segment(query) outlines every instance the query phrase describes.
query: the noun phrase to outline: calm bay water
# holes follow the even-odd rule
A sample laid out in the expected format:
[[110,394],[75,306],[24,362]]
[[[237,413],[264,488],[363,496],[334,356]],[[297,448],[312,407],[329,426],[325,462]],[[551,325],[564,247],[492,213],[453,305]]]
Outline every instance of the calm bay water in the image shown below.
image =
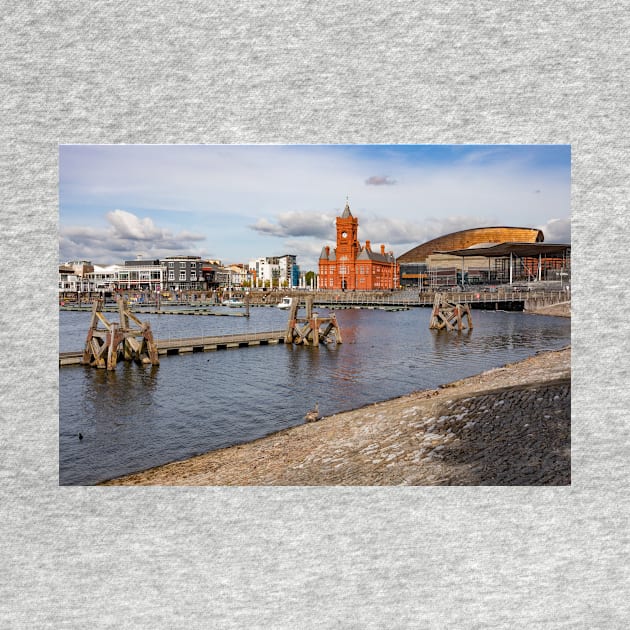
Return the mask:
[[[60,484],[89,484],[230,445],[245,442],[303,422],[303,415],[319,401],[320,413],[326,415],[442,384],[545,351],[570,344],[570,319],[513,313],[473,310],[473,331],[456,333],[429,331],[430,308],[418,308],[407,311],[336,310],[344,343],[336,347],[311,348],[276,345],[162,357],[159,367],[144,367],[120,362],[115,373],[82,366],[60,368],[60,411],[59,426]],[[161,339],[284,329],[288,313],[274,308],[252,308],[250,318],[173,315],[140,315],[141,319],[150,321],[155,337]],[[90,313],[60,312],[60,351],[83,349]],[[107,315],[115,322],[116,314]]]

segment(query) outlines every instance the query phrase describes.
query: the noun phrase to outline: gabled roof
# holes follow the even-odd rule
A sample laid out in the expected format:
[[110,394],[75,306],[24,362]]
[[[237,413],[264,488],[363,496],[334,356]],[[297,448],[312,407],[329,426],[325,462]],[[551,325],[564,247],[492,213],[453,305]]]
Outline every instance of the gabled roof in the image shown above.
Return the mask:
[[327,255],[326,247],[325,245],[322,249],[319,259],[322,260],[329,260],[333,261],[336,260],[336,250],[334,249],[329,249],[329,253]]
[[393,263],[394,261],[393,257],[388,254],[383,255],[383,254],[372,251],[364,247],[361,251],[357,257],[357,260],[371,260],[380,262]]

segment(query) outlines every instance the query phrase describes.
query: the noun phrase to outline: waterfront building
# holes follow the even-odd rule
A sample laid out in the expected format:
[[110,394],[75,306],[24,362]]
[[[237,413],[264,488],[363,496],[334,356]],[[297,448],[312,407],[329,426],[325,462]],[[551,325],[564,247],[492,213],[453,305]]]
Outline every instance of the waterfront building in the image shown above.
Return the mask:
[[253,287],[259,288],[265,286],[265,282],[269,282],[272,278],[271,259],[264,257],[258,257],[260,258],[253,259],[249,261],[248,266],[252,280]]
[[384,244],[380,246],[380,252],[372,251],[371,244],[368,239],[362,247],[358,239],[358,218],[353,216],[347,202],[341,217],[336,218],[336,246],[333,250],[328,246],[323,247],[319,260],[319,288],[323,289],[344,290],[390,290],[396,287],[398,283],[398,267],[393,252],[386,252]]
[[226,268],[221,265],[220,261],[214,260],[202,260],[201,271],[203,280],[203,284],[206,289],[215,290],[223,286],[228,286],[230,279],[230,273]]
[[296,263],[297,258],[296,255],[286,254],[278,258],[280,286],[289,288],[293,288],[299,284],[299,268]]
[[495,226],[469,229],[440,236],[418,246],[399,256],[401,285],[409,287],[435,287],[467,284],[504,283],[538,281],[561,281],[570,272],[570,244],[545,244],[543,231],[534,228]]
[[165,265],[159,260],[145,261],[140,259],[131,261],[125,261],[123,266],[118,269],[116,285],[119,290],[134,291],[148,291],[152,292],[165,289]]
[[58,289],[60,293],[69,293],[76,292],[87,293],[99,291],[110,291],[116,286],[116,282],[118,277],[119,265],[110,265],[106,266],[93,264],[89,261],[72,261],[59,265],[59,276]]
[[198,290],[206,288],[204,277],[203,268],[205,265],[200,256],[169,256],[159,262],[166,268],[166,287],[174,291],[191,290]]
[[296,263],[297,257],[291,254],[285,254],[281,256],[269,257],[262,257],[255,259],[249,261],[248,267],[253,287],[286,287],[291,288],[299,285],[299,268]]
[[[62,274],[60,266],[60,274],[59,287],[60,291],[76,291],[85,292],[90,290],[90,274],[94,271],[94,266],[91,261],[83,260],[67,261],[62,267],[64,267],[63,275],[64,279],[61,278]],[[62,288],[62,285],[73,285],[74,289]],[[72,273],[68,274],[68,269],[72,269]]]
[[88,274],[90,281],[90,291],[109,292],[116,288],[121,265],[102,265],[94,264],[92,273]]
[[239,263],[228,265],[224,268],[229,272],[228,284],[233,287],[243,287],[247,282],[249,278],[249,274],[247,266],[243,264]]
[[78,289],[79,279],[72,265],[66,263],[59,265],[59,272],[58,287],[59,293],[70,292],[76,292]]

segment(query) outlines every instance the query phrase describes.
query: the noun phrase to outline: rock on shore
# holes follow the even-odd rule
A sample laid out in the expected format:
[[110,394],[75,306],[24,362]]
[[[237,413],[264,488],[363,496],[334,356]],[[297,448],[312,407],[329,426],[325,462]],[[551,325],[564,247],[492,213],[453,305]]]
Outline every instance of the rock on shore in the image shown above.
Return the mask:
[[290,428],[247,444],[235,446],[112,480],[103,485],[488,485],[570,485],[570,371],[571,349],[545,353],[431,390],[427,390],[324,418],[320,421]]

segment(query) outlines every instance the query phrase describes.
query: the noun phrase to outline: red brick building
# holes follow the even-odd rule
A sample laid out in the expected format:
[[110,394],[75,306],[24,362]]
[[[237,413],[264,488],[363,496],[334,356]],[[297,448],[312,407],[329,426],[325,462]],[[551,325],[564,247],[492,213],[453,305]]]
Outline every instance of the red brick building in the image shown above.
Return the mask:
[[332,250],[326,245],[322,250],[319,261],[319,288],[324,289],[351,290],[388,290],[396,287],[398,283],[399,271],[393,252],[385,252],[385,245],[380,245],[380,252],[372,252],[370,241],[365,241],[365,246],[361,247],[358,237],[358,220],[351,213],[347,202],[342,216],[336,218],[336,248]]

